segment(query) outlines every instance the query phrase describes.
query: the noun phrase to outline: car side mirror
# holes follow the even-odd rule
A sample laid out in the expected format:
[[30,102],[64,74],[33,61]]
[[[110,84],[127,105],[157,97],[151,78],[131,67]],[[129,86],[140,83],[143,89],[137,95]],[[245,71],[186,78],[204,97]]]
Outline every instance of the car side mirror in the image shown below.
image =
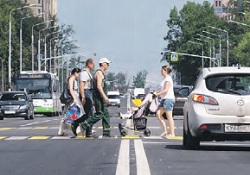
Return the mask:
[[180,88],[178,92],[178,94],[182,95],[183,96],[188,96],[190,92],[189,88],[187,87],[182,87],[184,88]]

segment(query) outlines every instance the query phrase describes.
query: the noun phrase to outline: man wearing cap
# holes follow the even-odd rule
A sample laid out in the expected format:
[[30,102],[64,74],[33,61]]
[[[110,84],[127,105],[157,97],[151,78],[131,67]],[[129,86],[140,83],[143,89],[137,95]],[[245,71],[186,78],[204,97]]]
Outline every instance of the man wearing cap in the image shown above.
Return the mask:
[[104,72],[109,69],[109,64],[112,62],[107,59],[108,58],[101,58],[99,62],[99,64],[100,68],[95,72],[94,77],[94,91],[93,96],[95,107],[95,109],[96,113],[80,124],[81,127],[84,132],[87,128],[90,128],[97,122],[102,119],[103,131],[103,137],[110,137],[110,116],[108,110],[107,105],[109,102],[109,100],[107,96],[107,85],[105,80],[105,76]]

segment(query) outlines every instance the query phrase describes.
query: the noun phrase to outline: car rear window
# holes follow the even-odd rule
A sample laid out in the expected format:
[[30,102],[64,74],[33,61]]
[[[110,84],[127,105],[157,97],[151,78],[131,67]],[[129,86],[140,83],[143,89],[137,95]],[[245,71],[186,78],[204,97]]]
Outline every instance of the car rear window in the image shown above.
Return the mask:
[[225,74],[223,75],[218,75],[207,77],[205,80],[207,89],[208,89],[211,91],[228,94],[245,95],[250,95],[250,74]]

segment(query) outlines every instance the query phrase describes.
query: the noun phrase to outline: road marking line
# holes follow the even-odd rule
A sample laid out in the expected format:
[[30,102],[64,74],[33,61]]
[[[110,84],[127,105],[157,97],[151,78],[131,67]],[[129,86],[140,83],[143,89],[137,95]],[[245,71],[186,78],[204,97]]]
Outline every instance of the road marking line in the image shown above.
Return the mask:
[[129,152],[129,148],[130,140],[126,139],[127,140],[122,140],[121,143],[119,153],[118,161],[116,171],[116,175],[129,175],[130,173],[130,163]]
[[7,137],[5,136],[0,136],[0,140],[5,139]]
[[12,130],[14,128],[0,128],[0,131]]
[[24,140],[28,138],[30,136],[12,136],[5,139],[6,140]]
[[32,127],[20,127],[16,129],[27,130],[25,129],[29,130],[27,129],[32,129]]
[[50,139],[54,140],[65,140],[72,139],[68,136],[55,136]]
[[34,127],[31,129],[38,130],[48,129],[48,127]]
[[125,136],[122,136],[123,139],[140,139],[140,136],[136,135],[129,135]]
[[33,136],[29,138],[27,139],[29,140],[45,140],[49,139],[49,136]]
[[20,125],[21,127],[26,126],[34,125],[35,124],[46,123],[57,120],[59,119],[53,119],[51,120],[47,120],[39,122],[34,122],[22,125]]
[[139,140],[134,140],[134,142],[136,158],[137,175],[150,175],[151,173],[150,174],[150,169],[147,159],[144,148],[143,143],[141,139],[137,139]]

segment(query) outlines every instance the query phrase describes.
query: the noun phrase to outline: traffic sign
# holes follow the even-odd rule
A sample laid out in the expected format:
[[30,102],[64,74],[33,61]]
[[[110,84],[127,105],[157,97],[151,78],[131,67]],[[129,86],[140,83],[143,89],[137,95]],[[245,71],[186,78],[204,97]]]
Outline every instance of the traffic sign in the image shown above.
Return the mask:
[[171,61],[173,62],[177,62],[178,60],[178,54],[172,53],[171,56]]

